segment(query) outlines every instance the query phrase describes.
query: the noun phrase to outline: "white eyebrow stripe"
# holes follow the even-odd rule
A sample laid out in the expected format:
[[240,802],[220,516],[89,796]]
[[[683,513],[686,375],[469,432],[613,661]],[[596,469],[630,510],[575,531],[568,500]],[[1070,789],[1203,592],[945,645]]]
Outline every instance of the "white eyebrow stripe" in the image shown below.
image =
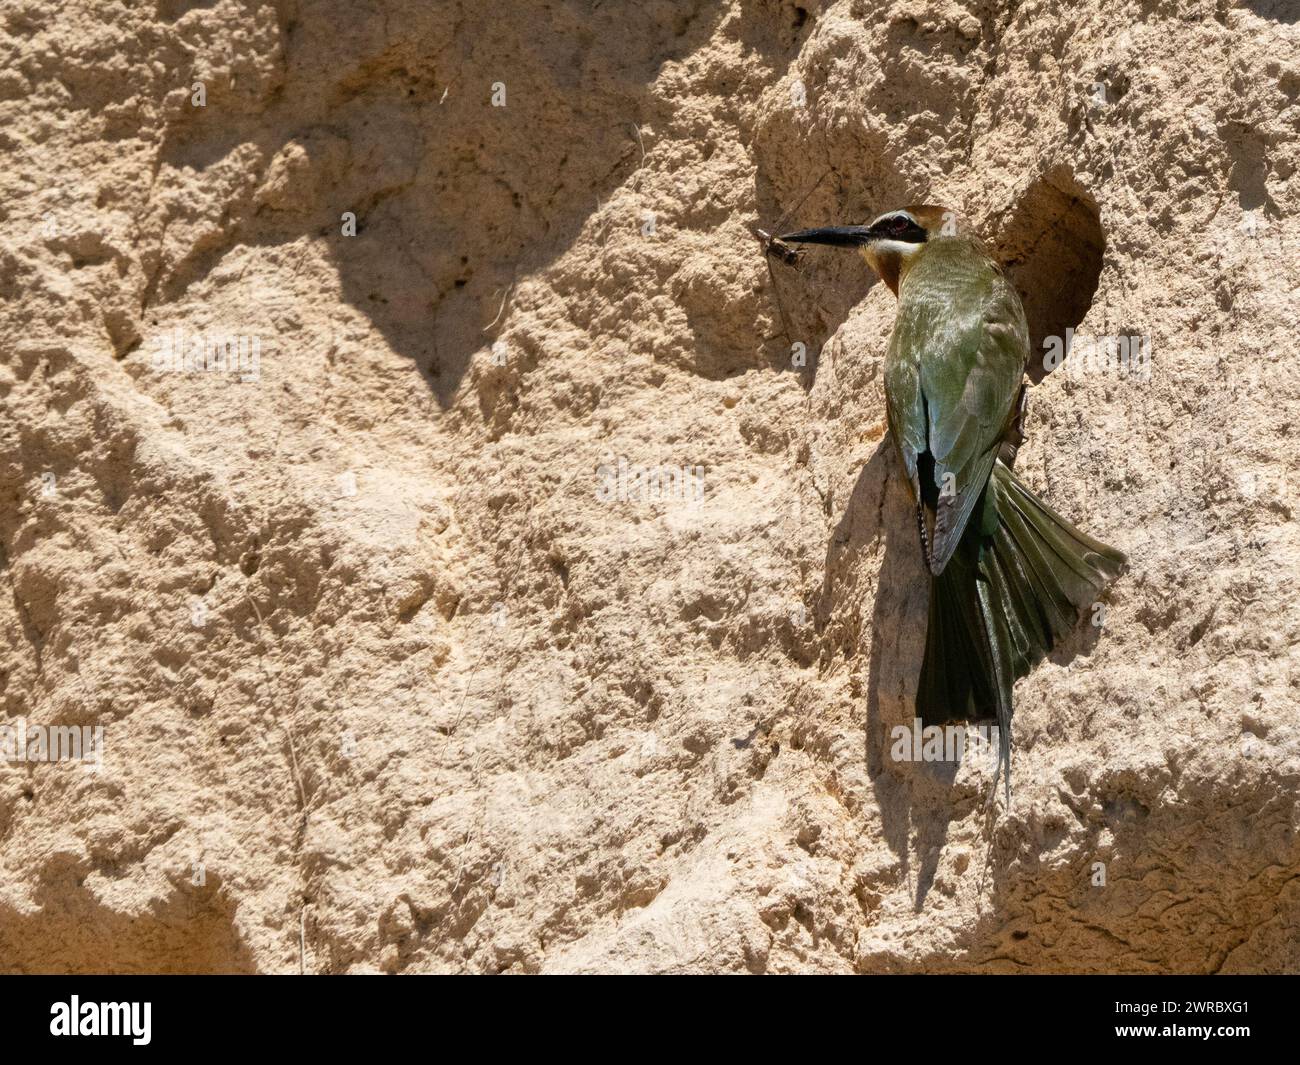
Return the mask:
[[919,225],[916,219],[909,212],[902,210],[894,210],[883,214],[872,220],[869,226],[874,226],[886,219],[893,218],[900,218],[905,219],[915,225]]

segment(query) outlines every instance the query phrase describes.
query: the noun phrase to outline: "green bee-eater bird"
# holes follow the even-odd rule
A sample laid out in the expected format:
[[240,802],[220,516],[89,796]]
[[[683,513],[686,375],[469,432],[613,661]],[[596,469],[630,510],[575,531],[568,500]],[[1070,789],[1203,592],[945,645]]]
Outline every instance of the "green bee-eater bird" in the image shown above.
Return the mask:
[[921,549],[930,571],[929,621],[915,708],[923,726],[996,721],[999,735],[999,772],[1005,770],[1008,801],[1012,686],[1049,653],[1124,566],[1124,554],[1081,533],[1032,494],[1010,469],[1020,437],[1029,336],[1023,307],[1016,290],[976,236],[953,212],[928,204],[891,211],[864,225],[817,228],[784,235],[781,241],[857,248],[898,298],[897,314],[885,361],[884,380],[888,424],[915,501]]

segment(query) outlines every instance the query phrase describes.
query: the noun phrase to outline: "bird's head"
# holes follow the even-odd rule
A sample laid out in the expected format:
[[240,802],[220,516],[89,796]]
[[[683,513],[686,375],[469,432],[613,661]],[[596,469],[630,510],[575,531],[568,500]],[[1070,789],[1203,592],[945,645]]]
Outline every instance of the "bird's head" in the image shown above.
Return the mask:
[[781,236],[780,240],[791,243],[811,243],[859,249],[867,262],[896,295],[903,276],[930,243],[937,241],[966,235],[967,227],[956,213],[937,205],[920,205],[900,208],[883,213],[868,224],[814,228]]

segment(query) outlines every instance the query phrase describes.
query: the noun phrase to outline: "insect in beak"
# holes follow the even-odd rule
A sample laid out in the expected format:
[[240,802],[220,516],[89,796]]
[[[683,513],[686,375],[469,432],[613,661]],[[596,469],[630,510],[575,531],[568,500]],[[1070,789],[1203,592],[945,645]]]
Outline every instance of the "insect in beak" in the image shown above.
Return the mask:
[[[784,335],[788,341],[792,340],[792,335],[772,263],[774,259],[793,269],[798,269],[803,253],[798,249],[791,247],[785,240],[758,226],[751,226],[750,230],[760,244],[771,282],[782,324]],[[808,199],[821,185],[830,173],[828,169],[808,190],[793,207],[789,208],[778,221],[776,228],[783,224],[789,215],[799,210]]]

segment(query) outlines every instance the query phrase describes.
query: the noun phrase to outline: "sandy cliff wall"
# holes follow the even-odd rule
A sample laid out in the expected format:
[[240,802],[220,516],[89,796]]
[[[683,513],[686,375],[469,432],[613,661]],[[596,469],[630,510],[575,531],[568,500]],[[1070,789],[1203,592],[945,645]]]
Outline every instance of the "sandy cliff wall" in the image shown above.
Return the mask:
[[[1300,969],[1297,442],[1300,431],[1300,8],[1291,0],[745,3],[47,2],[4,0],[0,28],[0,708],[10,724],[104,727],[104,762],[0,765],[0,967],[7,971],[1272,971]],[[1068,361],[1034,388],[1020,471],[1057,508],[1132,557],[1103,621],[1018,687],[1013,803],[988,807],[989,767],[895,762],[888,730],[910,720],[927,600],[906,495],[885,439],[880,369],[894,301],[851,257],[816,251],[772,282],[747,225],[852,221],[922,198],[958,207],[978,222],[1024,291],[1034,334],[1148,337],[1148,374]],[[200,344],[212,365],[168,361]]]

